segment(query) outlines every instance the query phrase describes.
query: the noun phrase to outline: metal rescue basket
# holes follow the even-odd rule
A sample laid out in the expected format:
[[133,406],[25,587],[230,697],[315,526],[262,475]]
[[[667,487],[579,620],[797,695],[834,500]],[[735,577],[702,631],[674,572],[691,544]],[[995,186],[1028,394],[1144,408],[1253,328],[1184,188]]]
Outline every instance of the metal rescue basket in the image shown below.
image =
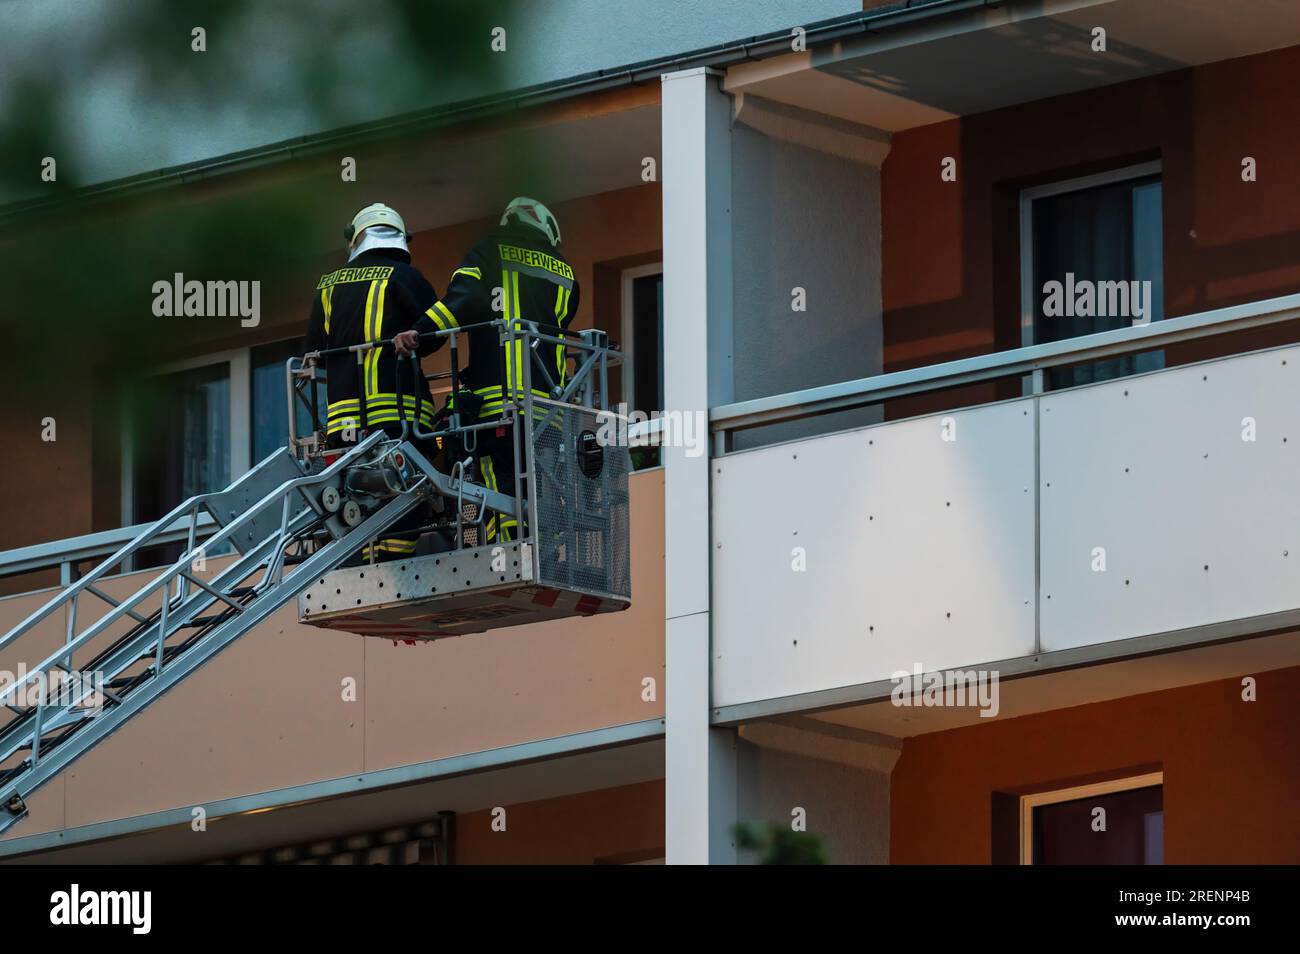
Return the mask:
[[[428,483],[432,515],[414,555],[382,563],[368,562],[332,570],[312,582],[299,596],[299,620],[311,625],[394,640],[423,641],[526,623],[625,610],[630,604],[628,449],[607,436],[622,433],[608,404],[608,369],[617,356],[600,330],[553,337],[528,321],[494,321],[502,346],[533,357],[523,364],[522,383],[504,398],[501,415],[488,420],[461,420],[459,414],[445,408],[430,431],[420,425],[418,386],[415,413],[403,420],[403,436],[440,447],[439,462]],[[477,478],[477,436],[489,428],[513,441],[516,466],[514,495],[495,493]],[[296,403],[312,410],[315,433],[303,438],[291,433],[291,446],[307,460],[323,453],[315,384],[322,377],[319,367],[305,367],[295,359],[289,362],[292,431]],[[457,339],[467,328],[438,333],[451,339],[451,370],[427,377],[450,380],[453,395],[460,392]],[[493,515],[513,518],[520,529],[513,540],[488,541],[488,520]],[[563,347],[565,377],[558,382],[540,355]],[[364,513],[368,487],[355,480],[356,497]],[[413,372],[420,373],[417,358],[411,357]],[[344,510],[347,500],[330,503]]]

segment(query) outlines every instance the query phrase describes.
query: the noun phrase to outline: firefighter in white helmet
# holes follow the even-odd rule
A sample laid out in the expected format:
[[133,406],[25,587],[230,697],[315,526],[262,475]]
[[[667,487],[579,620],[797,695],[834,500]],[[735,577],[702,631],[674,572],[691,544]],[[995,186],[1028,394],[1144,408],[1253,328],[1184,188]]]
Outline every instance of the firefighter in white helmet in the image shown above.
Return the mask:
[[[526,197],[517,197],[508,204],[497,226],[470,250],[452,275],[446,294],[431,307],[413,330],[398,336],[394,343],[401,354],[431,339],[418,336],[433,331],[472,326],[467,333],[470,343],[469,362],[463,376],[463,388],[471,394],[480,421],[501,417],[504,402],[512,395],[521,396],[522,372],[502,349],[497,328],[487,326],[494,318],[537,322],[541,331],[556,336],[569,327],[579,305],[579,287],[573,269],[560,251],[561,235],[558,220],[542,202]],[[508,495],[515,494],[515,469],[513,443],[504,427],[480,432],[477,444],[481,476],[487,486]],[[493,517],[488,524],[488,541],[513,539],[518,531],[513,518]],[[546,358],[554,367],[547,369],[557,384],[563,385],[567,372],[563,346],[555,345]],[[493,299],[498,288],[501,311],[494,310]],[[535,395],[549,397],[547,391],[533,387]]]
[[[343,230],[348,252],[347,264],[321,277],[315,289],[306,342],[306,352],[347,347],[388,338],[412,327],[438,299],[434,289],[412,262],[408,247],[410,236],[400,215],[387,205],[376,203],[361,209]],[[377,428],[395,436],[400,435],[402,422],[397,403],[401,394],[407,420],[419,419],[425,428],[431,427],[436,409],[426,381],[421,373],[414,382],[410,361],[399,361],[391,346],[364,351],[360,364],[354,351],[328,355],[324,360],[327,377],[327,447],[338,448],[355,442]],[[422,524],[425,515],[417,511],[394,526],[386,535],[363,553],[382,561],[410,555],[416,551],[417,535],[409,531]],[[422,356],[442,346],[444,340],[431,337],[420,342],[419,351]]]

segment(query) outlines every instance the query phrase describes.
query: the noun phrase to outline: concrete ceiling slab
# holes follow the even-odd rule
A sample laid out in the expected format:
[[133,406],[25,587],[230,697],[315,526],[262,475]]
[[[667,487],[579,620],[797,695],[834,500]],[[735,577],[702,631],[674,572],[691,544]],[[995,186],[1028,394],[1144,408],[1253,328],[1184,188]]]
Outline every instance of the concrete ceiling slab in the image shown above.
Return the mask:
[[[1300,632],[1288,632],[1038,675],[999,681],[999,720],[1094,703],[1300,665]],[[977,707],[901,707],[887,700],[813,713],[811,719],[903,738],[982,723]]]

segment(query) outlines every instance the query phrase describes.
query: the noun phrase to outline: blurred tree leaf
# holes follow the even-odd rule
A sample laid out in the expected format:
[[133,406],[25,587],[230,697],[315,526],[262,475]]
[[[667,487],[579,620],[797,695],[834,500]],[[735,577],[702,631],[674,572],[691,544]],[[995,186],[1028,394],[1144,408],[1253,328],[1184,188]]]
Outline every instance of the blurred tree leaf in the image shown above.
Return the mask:
[[[138,374],[185,342],[231,333],[229,324],[153,316],[153,284],[179,273],[201,280],[260,280],[263,313],[283,302],[306,313],[307,289],[322,254],[337,250],[316,237],[338,235],[339,188],[360,206],[377,198],[338,177],[338,148],[325,157],[302,152],[300,142],[273,163],[250,173],[178,173],[161,188],[143,188],[161,177],[146,165],[128,189],[106,190],[93,170],[140,157],[181,155],[197,147],[203,160],[217,157],[244,130],[243,146],[263,146],[286,137],[283,121],[312,134],[496,90],[505,85],[506,58],[489,50],[490,27],[511,16],[517,0],[368,0],[258,0],[80,0],[76,3],[14,0],[0,47],[0,219],[0,254],[0,332],[11,346],[5,385],[23,395],[54,386],[65,368],[85,370],[90,363]],[[41,161],[47,155],[58,159],[57,182],[40,181]],[[207,52],[191,51],[191,29],[207,30]],[[357,151],[372,140],[358,136]]]
[[775,823],[741,822],[733,826],[732,832],[739,850],[759,853],[759,863],[766,865],[826,865],[826,854],[821,838],[811,833],[794,831],[787,825]]

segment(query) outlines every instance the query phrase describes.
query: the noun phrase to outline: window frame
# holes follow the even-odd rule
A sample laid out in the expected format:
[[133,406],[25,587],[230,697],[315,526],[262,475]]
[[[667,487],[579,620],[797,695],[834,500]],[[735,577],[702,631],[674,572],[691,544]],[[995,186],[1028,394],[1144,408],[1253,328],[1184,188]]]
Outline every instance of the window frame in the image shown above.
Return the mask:
[[[1129,165],[1089,175],[1062,180],[1022,189],[1019,198],[1019,249],[1021,324],[1021,347],[1029,347],[1035,343],[1036,300],[1034,282],[1033,206],[1037,199],[1158,175],[1163,179],[1162,160],[1155,160]],[[1042,394],[1045,389],[1045,373],[1040,368],[1022,377],[1023,394]]]
[[1019,855],[1021,865],[1033,865],[1033,819],[1034,809],[1043,806],[1138,789],[1164,785],[1163,770],[1140,775],[1130,776],[1088,784],[1027,794],[1020,796]]
[[[237,480],[252,468],[252,345],[241,348],[213,352],[165,363],[151,368],[146,372],[145,377],[155,377],[202,368],[226,365],[229,379],[230,406],[229,410],[230,480]],[[121,439],[121,517],[123,526],[134,526],[135,496],[134,476],[136,444],[135,423],[131,415],[124,415]],[[293,336],[286,336],[283,340],[292,340]],[[273,341],[257,345],[277,343]]]
[[[274,347],[290,342],[299,341],[303,347],[297,350],[297,357],[305,353],[305,335],[298,334],[259,343],[244,349],[247,353],[248,374],[247,391],[248,404],[246,418],[246,438],[249,469],[262,461],[254,454],[255,435],[253,414],[254,410],[253,401],[255,388],[254,381],[254,373],[253,352]],[[288,404],[288,395],[284,394],[284,398]],[[291,406],[296,408],[296,400]],[[232,481],[236,477],[232,471]],[[279,364],[283,369],[283,361]]]
[[646,409],[637,409],[631,405],[635,394],[634,379],[635,372],[634,337],[634,284],[636,279],[656,275],[662,275],[664,270],[662,261],[622,269],[620,274],[621,290],[621,317],[620,324],[622,359],[622,400],[629,410],[641,410],[647,412],[664,410],[660,408]]

